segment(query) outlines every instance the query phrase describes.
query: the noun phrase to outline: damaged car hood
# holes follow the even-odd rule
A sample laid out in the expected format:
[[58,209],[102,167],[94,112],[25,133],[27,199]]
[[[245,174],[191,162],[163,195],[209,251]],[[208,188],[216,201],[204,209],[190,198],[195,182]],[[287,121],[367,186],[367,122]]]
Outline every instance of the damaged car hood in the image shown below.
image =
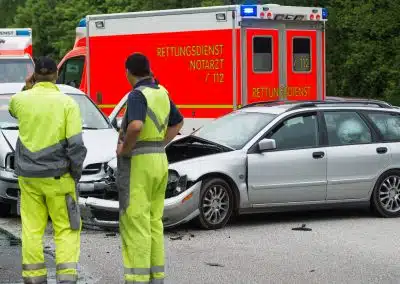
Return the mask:
[[[87,149],[87,155],[83,166],[94,163],[102,162],[106,162],[112,160],[115,156],[115,147],[112,147],[117,144],[118,134],[114,129],[110,128],[110,129],[82,130],[83,137],[84,143]],[[15,149],[19,133],[18,130],[1,130],[3,134],[7,141],[13,149],[10,150]]]
[[187,175],[188,179],[194,181],[198,180],[202,176],[206,174],[213,173],[220,173],[229,176],[233,173],[244,174],[243,169],[246,162],[246,154],[240,151],[235,151],[231,152],[227,152],[218,154],[214,154],[185,160],[178,162],[173,163],[169,165],[169,169],[177,171],[181,175]]
[[[174,140],[166,147],[166,151],[169,162],[169,169],[177,171],[181,175],[187,175],[188,179],[194,181],[198,179],[205,174],[212,173],[212,172],[225,174],[229,176],[233,173],[238,175],[245,174],[243,171],[246,161],[246,152],[241,150],[231,150],[213,144],[207,145],[201,143],[197,144],[195,137],[183,136]],[[114,159],[107,164],[115,173],[117,170],[117,159]],[[191,138],[193,143],[187,144],[185,142],[190,140]]]

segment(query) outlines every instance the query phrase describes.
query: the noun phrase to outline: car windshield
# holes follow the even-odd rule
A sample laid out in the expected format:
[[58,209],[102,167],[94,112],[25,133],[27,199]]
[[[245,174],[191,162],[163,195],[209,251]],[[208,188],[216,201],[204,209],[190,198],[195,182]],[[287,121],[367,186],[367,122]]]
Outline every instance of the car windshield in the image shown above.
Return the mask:
[[25,82],[26,77],[33,72],[34,67],[33,62],[29,59],[0,59],[0,83],[18,83]]
[[247,142],[251,140],[254,136],[272,121],[277,116],[269,113],[251,112],[237,111],[219,118],[206,124],[201,128],[194,132],[192,135],[207,140],[236,149],[240,149],[244,147]]
[[[66,94],[73,98],[79,105],[82,118],[83,129],[104,129],[112,127],[107,120],[90,100],[85,95],[73,94]],[[18,126],[18,121],[9,114],[8,107],[10,99],[13,94],[0,94],[0,128],[10,128]]]

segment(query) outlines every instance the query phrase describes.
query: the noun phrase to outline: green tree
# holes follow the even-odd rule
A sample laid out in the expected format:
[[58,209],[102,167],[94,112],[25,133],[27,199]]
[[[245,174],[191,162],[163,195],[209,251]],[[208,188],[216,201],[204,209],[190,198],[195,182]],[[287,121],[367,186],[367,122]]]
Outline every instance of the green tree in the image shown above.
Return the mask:
[[40,55],[46,55],[51,56],[55,59],[61,59],[65,54],[73,45],[75,37],[75,29],[81,18],[88,14],[92,14],[105,12],[101,9],[106,1],[99,1],[81,0],[70,0],[66,1],[56,0],[26,0],[25,5],[18,7],[13,27],[31,27],[33,31],[33,51],[35,56]]
[[8,27],[12,24],[14,19],[13,18],[17,10],[17,7],[21,5],[26,1],[24,0],[0,0],[0,28]]
[[[326,32],[327,46],[326,52],[327,70],[327,83],[328,95],[379,98],[400,105],[400,33],[400,1],[384,0],[291,0],[261,1],[239,0],[235,3],[268,3],[272,2],[276,4],[298,6],[319,6],[328,8],[329,13]],[[72,48],[75,37],[75,29],[80,19],[89,14],[126,12],[167,9],[230,4],[231,0],[78,0],[0,0],[0,26],[29,27],[33,28],[34,48],[35,55],[43,54],[50,55],[57,59],[62,58],[68,50]]]

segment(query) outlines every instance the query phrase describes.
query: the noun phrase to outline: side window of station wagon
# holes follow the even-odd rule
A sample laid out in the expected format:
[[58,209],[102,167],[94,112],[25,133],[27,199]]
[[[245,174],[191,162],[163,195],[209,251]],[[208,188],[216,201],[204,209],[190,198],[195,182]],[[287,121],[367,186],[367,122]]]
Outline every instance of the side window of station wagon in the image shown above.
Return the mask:
[[400,114],[387,113],[379,112],[371,112],[367,114],[367,115],[371,121],[379,130],[382,135],[384,140],[389,141],[400,141]]
[[358,113],[354,112],[344,111],[335,111],[333,112],[325,112],[324,116],[327,128],[328,137],[328,141],[330,146],[336,146],[349,145],[371,143],[372,141],[372,134],[368,126],[363,120]]
[[318,125],[316,113],[309,113],[293,117],[286,120],[279,124],[277,128],[276,127],[268,137],[272,139],[275,139],[277,148],[279,150],[294,149],[298,149],[316,147],[318,144]]

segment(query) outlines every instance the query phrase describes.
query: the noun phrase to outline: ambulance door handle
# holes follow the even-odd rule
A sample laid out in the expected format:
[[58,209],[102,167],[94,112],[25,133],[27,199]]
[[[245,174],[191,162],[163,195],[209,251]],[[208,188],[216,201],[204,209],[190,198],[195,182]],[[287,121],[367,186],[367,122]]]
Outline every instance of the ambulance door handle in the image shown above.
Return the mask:
[[102,104],[102,93],[101,92],[97,92],[96,95],[97,99],[97,103],[100,104]]

